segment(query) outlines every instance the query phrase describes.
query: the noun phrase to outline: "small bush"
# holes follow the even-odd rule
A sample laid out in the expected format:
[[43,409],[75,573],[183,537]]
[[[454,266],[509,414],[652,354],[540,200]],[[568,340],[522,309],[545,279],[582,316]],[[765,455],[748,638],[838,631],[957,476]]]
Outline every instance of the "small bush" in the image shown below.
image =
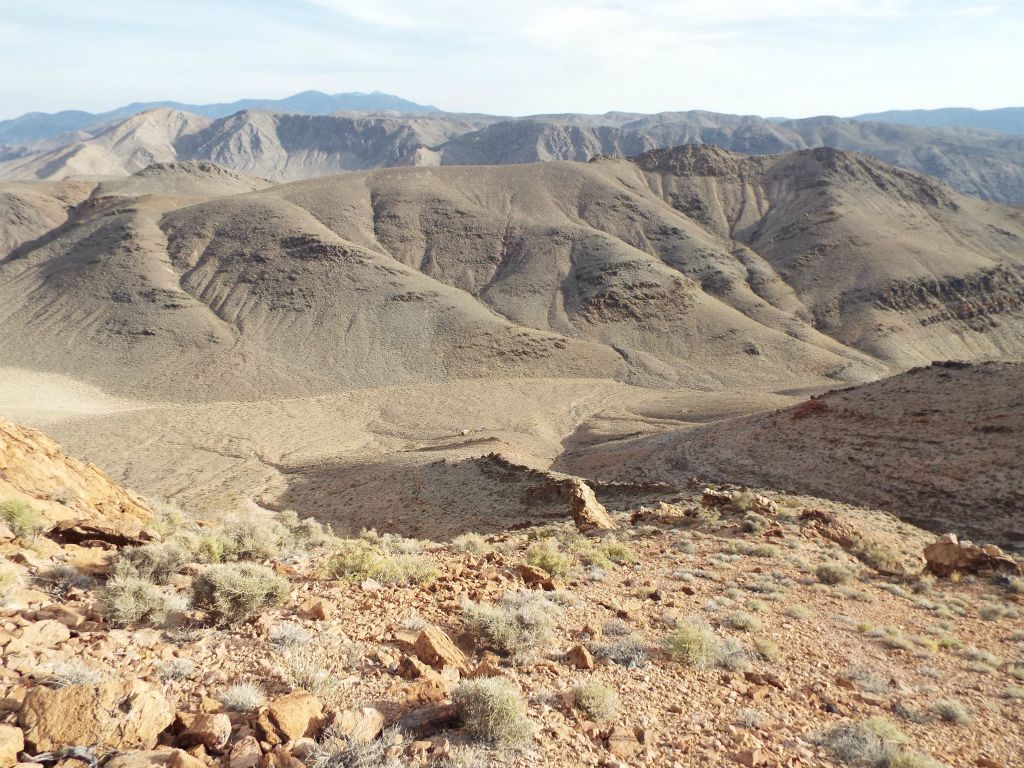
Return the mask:
[[0,563],[0,605],[6,604],[13,596],[15,592],[23,586],[24,582],[24,577],[22,572],[17,566],[3,559]]
[[[329,729],[324,740],[316,746],[303,762],[309,768],[405,768],[408,764],[403,755],[407,740],[395,726],[385,730],[380,738],[368,741],[339,738],[332,738]],[[440,765],[444,768],[484,768],[479,762],[450,762],[456,758],[454,752]]]
[[526,560],[528,564],[541,569],[553,576],[564,576],[570,573],[575,565],[574,558],[560,550],[557,540],[551,538],[547,538],[534,543],[526,551]]
[[256,711],[266,704],[266,694],[262,686],[255,682],[242,682],[231,686],[222,691],[217,698],[229,710],[245,713]]
[[781,650],[777,643],[768,638],[762,637],[758,637],[753,640],[754,651],[764,660],[773,663],[779,661],[783,655]]
[[158,584],[166,584],[188,560],[186,550],[174,543],[157,543],[122,549],[113,565],[113,573],[117,576],[138,578]]
[[98,599],[104,615],[108,622],[116,626],[136,625],[143,626],[158,626],[163,624],[172,610],[183,607],[180,602],[161,591],[159,587],[148,581],[133,577],[113,577],[99,592]]
[[853,574],[851,570],[843,565],[838,563],[827,563],[819,566],[815,571],[815,575],[819,582],[831,585],[836,585],[844,583],[848,581],[852,578]]
[[872,718],[861,723],[846,723],[832,727],[818,736],[817,741],[831,752],[841,762],[849,766],[862,766],[866,768],[890,768],[894,759],[903,752],[906,739],[896,726],[879,718]]
[[82,572],[73,566],[65,564],[60,564],[41,575],[37,576],[37,580],[41,583],[45,590],[61,597],[67,596],[72,589],[89,590],[96,588],[98,584],[97,580],[90,575]]
[[462,682],[452,695],[453,704],[467,732],[475,738],[497,747],[510,747],[524,744],[532,736],[533,728],[527,715],[525,704],[518,692],[509,681],[503,678],[484,678]]
[[251,619],[265,609],[281,604],[288,597],[289,587],[287,580],[265,567],[250,562],[231,565],[210,565],[194,579],[192,585],[193,601],[197,607],[205,609],[216,624],[239,624]]
[[432,582],[440,574],[437,567],[428,557],[415,554],[385,552],[365,540],[347,540],[340,543],[337,553],[329,560],[327,568],[329,577],[358,581],[370,579],[386,585],[398,585],[421,584]]
[[751,708],[743,708],[737,711],[736,720],[736,724],[741,727],[751,729],[757,729],[761,728],[764,722],[764,716],[759,710]]
[[595,682],[577,684],[573,689],[574,705],[588,718],[595,721],[611,720],[617,714],[620,704],[617,692],[611,687]]
[[785,609],[785,613],[788,617],[800,620],[807,619],[811,614],[810,610],[804,606],[797,604],[789,606]]
[[0,517],[18,538],[30,538],[42,532],[47,526],[37,511],[28,503],[20,499],[8,499],[0,503]]
[[497,604],[483,604],[469,603],[464,610],[468,627],[494,649],[519,661],[530,659],[541,649],[549,644],[553,634],[558,607],[539,592],[513,591],[505,593]]
[[635,669],[644,666],[647,660],[647,653],[642,638],[633,634],[629,634],[604,641],[595,641],[589,644],[589,649],[598,659],[607,659],[620,666],[630,669]]
[[727,622],[732,628],[744,631],[752,632],[761,630],[763,626],[760,620],[753,614],[742,611],[733,611],[728,615]]
[[323,651],[310,652],[306,650],[289,649],[284,655],[284,671],[289,684],[294,688],[299,688],[324,699],[337,683],[337,677],[327,656]]
[[280,648],[293,648],[306,645],[311,641],[312,637],[309,632],[302,625],[295,622],[285,621],[272,627],[268,634],[268,641],[273,645]]
[[943,720],[947,722],[959,725],[965,725],[970,724],[971,720],[970,714],[966,707],[959,702],[952,700],[938,700],[932,704],[932,711]]
[[476,533],[468,532],[458,536],[451,540],[450,547],[451,551],[477,555],[481,555],[493,551],[493,547],[489,544],[483,536]]

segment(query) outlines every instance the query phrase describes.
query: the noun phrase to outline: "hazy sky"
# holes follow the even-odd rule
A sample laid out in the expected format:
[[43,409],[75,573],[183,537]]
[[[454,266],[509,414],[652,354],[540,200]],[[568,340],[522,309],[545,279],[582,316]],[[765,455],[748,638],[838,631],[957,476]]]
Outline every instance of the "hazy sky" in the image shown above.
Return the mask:
[[563,111],[594,112],[694,109],[798,117],[825,113],[846,115],[891,108],[1024,106],[1024,0],[432,0],[39,0],[0,0],[0,119],[35,110],[84,109],[100,112],[129,102],[168,99],[199,103],[254,97],[282,97],[308,88],[329,92],[382,90],[451,110],[517,114]]

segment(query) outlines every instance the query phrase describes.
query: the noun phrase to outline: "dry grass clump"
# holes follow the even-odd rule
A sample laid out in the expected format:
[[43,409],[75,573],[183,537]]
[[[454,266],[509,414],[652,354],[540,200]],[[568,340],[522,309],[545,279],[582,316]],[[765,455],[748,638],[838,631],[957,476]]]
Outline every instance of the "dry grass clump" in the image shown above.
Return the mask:
[[642,637],[631,632],[608,640],[598,641],[593,641],[587,645],[593,655],[599,659],[607,659],[620,666],[630,669],[636,669],[645,665],[647,661],[647,651]]
[[175,658],[157,665],[156,671],[159,678],[163,681],[179,681],[192,678],[196,671],[196,664],[192,659],[186,658]]
[[840,563],[835,562],[820,564],[815,570],[815,576],[820,583],[832,585],[836,585],[848,582],[853,576],[852,570]]
[[542,569],[552,576],[565,576],[572,572],[576,565],[575,557],[562,551],[557,540],[550,538],[545,538],[530,545],[526,551],[526,562],[530,565]]
[[766,661],[774,663],[778,661],[783,657],[783,653],[777,643],[770,639],[765,637],[756,637],[752,642],[754,650],[760,657]]
[[467,532],[453,538],[450,543],[450,549],[455,552],[465,553],[477,555],[481,555],[491,552],[494,548],[482,535],[475,533]]
[[306,645],[312,640],[312,636],[306,628],[296,622],[285,621],[271,627],[268,633],[268,640],[270,644],[283,649],[290,649]]
[[80,661],[57,662],[42,681],[46,685],[53,688],[63,688],[78,685],[90,685],[100,683],[104,678],[104,674],[100,671],[87,665]]
[[525,704],[518,691],[509,680],[500,677],[469,680],[461,683],[453,693],[452,701],[465,729],[472,737],[498,747],[511,747],[521,745],[528,741],[533,732],[533,727],[528,717]]
[[760,631],[763,627],[761,621],[753,614],[743,611],[732,611],[727,618],[727,622],[730,627],[743,631],[751,632]]
[[938,700],[933,703],[931,709],[941,720],[958,725],[969,725],[972,719],[969,710],[960,702],[953,700]]
[[909,740],[894,723],[883,718],[873,717],[858,723],[845,723],[832,727],[817,737],[817,742],[828,749],[839,762],[852,768],[943,768],[929,756],[911,751],[907,747]]
[[[309,768],[403,768],[408,764],[403,755],[408,741],[397,728],[392,727],[384,731],[380,738],[368,741],[342,738],[331,738],[328,728],[328,735],[323,742],[317,745],[303,762]],[[449,762],[447,757],[440,765],[455,768],[483,768],[478,762]],[[448,758],[456,759],[454,751]]]
[[232,685],[222,691],[216,698],[227,708],[232,711],[244,713],[253,712],[264,706],[267,700],[266,693],[261,685],[252,681],[247,681]]
[[24,577],[22,572],[18,567],[6,560],[0,561],[0,605],[5,605],[12,597],[15,592],[23,586],[24,582]]
[[518,661],[524,661],[533,657],[537,652],[550,644],[559,608],[541,593],[525,591],[511,591],[504,594],[497,604],[468,603],[465,607],[466,622],[470,629],[495,650]]
[[794,619],[801,620],[809,618],[812,612],[804,606],[799,604],[795,604],[793,605],[787,606],[784,612],[786,616]]
[[162,591],[157,585],[140,578],[115,576],[105,584],[98,594],[98,598],[101,609],[108,622],[116,626],[136,625],[141,626],[158,626],[163,624],[172,611],[184,609],[184,602],[175,595],[170,595]]
[[713,632],[708,624],[698,619],[682,619],[674,631],[665,638],[665,647],[672,659],[691,667],[702,668],[718,665],[731,665],[730,656],[736,653],[736,648]]
[[573,690],[574,706],[588,718],[595,721],[601,721],[613,719],[619,710],[620,702],[617,692],[613,688],[597,682],[589,682],[576,685]]
[[206,611],[214,622],[221,625],[239,624],[247,621],[266,609],[283,603],[289,592],[288,581],[268,568],[252,563],[240,563],[229,565],[211,565],[194,578],[192,586],[193,601],[196,606]]
[[373,580],[385,585],[427,584],[437,578],[439,571],[435,563],[426,556],[410,553],[395,553],[383,550],[368,541],[362,540],[346,540],[340,542],[336,553],[329,560],[327,566],[327,576],[354,581]]
[[48,526],[36,510],[28,503],[20,499],[8,499],[0,502],[0,517],[7,525],[16,537],[24,539],[30,538],[42,532]]

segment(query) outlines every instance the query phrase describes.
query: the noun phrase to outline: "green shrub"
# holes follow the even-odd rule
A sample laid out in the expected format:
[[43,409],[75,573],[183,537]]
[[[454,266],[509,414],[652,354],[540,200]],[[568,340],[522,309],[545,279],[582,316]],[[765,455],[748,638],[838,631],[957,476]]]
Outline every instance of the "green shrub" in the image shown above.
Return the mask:
[[452,700],[456,710],[467,732],[473,737],[497,747],[509,747],[523,744],[528,741],[533,732],[522,698],[511,682],[504,678],[495,677],[470,680],[461,683],[453,693]]
[[573,689],[574,705],[588,718],[595,721],[611,720],[617,714],[620,704],[617,692],[611,687],[595,682],[577,684]]
[[208,613],[216,624],[236,624],[245,622],[266,609],[283,603],[289,594],[288,581],[268,568],[252,563],[241,563],[229,565],[211,565],[194,578],[192,586],[193,602]]
[[748,632],[759,631],[762,629],[762,623],[757,617],[750,613],[742,611],[733,611],[728,615],[727,622],[732,628]]
[[671,658],[688,666],[699,668],[709,667],[718,664],[723,652],[722,640],[705,622],[695,619],[686,619],[680,621],[676,629],[665,638],[666,648]]
[[777,644],[773,640],[763,637],[758,637],[753,640],[754,651],[762,658],[766,661],[774,663],[780,660],[783,655],[781,650]]
[[135,577],[119,577],[115,576],[99,591],[98,598],[101,609],[107,621],[116,626],[134,625],[145,626],[158,626],[164,623],[172,610],[182,607],[181,603],[163,592],[160,588],[151,582]]
[[489,544],[483,536],[477,533],[467,532],[452,539],[450,543],[450,548],[453,552],[457,552],[480,555],[493,551],[493,547]]
[[0,517],[18,538],[30,538],[42,532],[48,526],[36,510],[28,503],[20,499],[8,499],[0,503]]
[[789,605],[785,610],[785,614],[789,617],[799,620],[807,619],[811,614],[810,610],[804,606],[799,604]]
[[116,576],[137,578],[159,584],[166,584],[188,560],[188,553],[179,545],[172,543],[156,543],[122,549],[113,564],[113,572]]
[[555,627],[555,618],[560,609],[540,592],[518,591],[506,592],[497,604],[468,603],[465,609],[467,626],[487,644],[499,652],[520,661],[528,660],[550,643]]
[[564,576],[570,573],[575,565],[574,558],[560,550],[557,540],[551,538],[547,538],[534,543],[526,551],[526,560],[528,564],[543,570],[552,576]]
[[346,540],[339,543],[337,553],[329,560],[327,570],[330,577],[358,581],[370,579],[386,585],[424,584],[433,581],[439,574],[438,568],[428,557],[415,554],[398,554],[382,551],[368,541],[358,540]]

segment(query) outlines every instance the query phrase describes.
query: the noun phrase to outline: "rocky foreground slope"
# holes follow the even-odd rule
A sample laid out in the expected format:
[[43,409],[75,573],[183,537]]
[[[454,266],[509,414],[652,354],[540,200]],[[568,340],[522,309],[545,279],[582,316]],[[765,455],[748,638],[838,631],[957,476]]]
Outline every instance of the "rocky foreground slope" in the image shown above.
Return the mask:
[[682,484],[695,475],[814,494],[880,508],[934,531],[959,530],[1015,548],[1024,544],[1024,450],[1024,363],[938,363],[870,384],[829,392],[787,409],[663,434],[600,443],[560,457],[557,468],[606,480],[628,479]]
[[[361,766],[881,766],[1010,768],[1024,750],[1024,638],[1021,628],[1021,564],[997,552],[940,541],[885,514],[795,496],[705,489],[610,514],[576,481],[563,523],[482,537],[469,532],[445,544],[371,532],[343,541],[312,520],[253,509],[246,518],[201,520],[176,510],[162,510],[141,529],[113,521],[74,543],[74,526],[51,527],[0,499],[0,510],[18,529],[0,533],[3,575],[0,612],[0,765],[214,768]],[[54,461],[41,441],[34,455],[43,467]],[[36,488],[32,508],[47,497]]]

